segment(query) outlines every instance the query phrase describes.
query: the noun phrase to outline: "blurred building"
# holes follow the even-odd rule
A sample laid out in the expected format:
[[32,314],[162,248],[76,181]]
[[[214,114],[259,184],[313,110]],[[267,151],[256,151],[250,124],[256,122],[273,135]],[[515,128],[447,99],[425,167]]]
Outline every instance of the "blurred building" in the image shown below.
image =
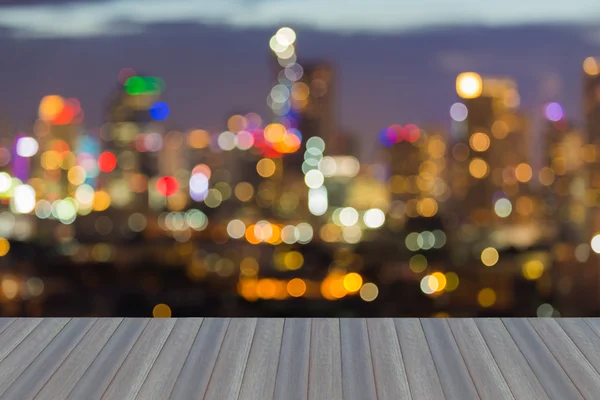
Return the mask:
[[593,199],[594,206],[590,211],[590,224],[589,228],[592,235],[600,232],[600,212],[597,210],[600,205],[600,58],[588,57],[584,62],[583,66],[584,70],[584,104],[583,102],[585,122],[588,138],[590,145],[588,154],[589,170],[589,183],[590,195]]
[[115,206],[132,208],[147,207],[149,203],[160,196],[153,195],[160,170],[159,155],[164,145],[164,128],[161,123],[168,115],[169,111],[167,104],[158,101],[164,89],[164,84],[160,78],[134,75],[125,79],[112,95],[107,110],[107,123],[104,128],[103,137],[107,151],[105,156],[107,160],[115,158],[116,162],[112,169],[106,167],[101,183],[108,191]]
[[505,78],[482,78],[474,73],[463,73],[457,79],[457,92],[463,99],[464,104],[456,103],[450,113],[454,120],[463,124],[465,135],[454,144],[452,150],[453,164],[452,168],[454,204],[461,218],[481,226],[489,224],[494,221],[499,222],[511,215],[518,194],[528,192],[528,183],[532,177],[532,169],[529,163],[528,128],[527,119],[517,111],[520,101],[516,84],[513,80]]

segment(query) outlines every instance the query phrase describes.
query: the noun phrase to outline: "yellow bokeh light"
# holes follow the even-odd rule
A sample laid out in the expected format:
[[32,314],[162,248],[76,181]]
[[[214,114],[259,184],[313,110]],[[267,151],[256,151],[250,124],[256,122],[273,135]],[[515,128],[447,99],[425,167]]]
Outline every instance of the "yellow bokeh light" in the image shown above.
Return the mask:
[[272,143],[277,143],[282,142],[286,133],[286,127],[281,124],[273,123],[275,124],[270,124],[265,127],[264,132],[265,139]]
[[411,270],[415,273],[420,273],[424,271],[427,267],[428,262],[425,256],[421,254],[416,254],[411,257],[409,262],[409,266]]
[[488,267],[494,266],[499,260],[499,255],[498,251],[494,248],[492,247],[488,247],[482,251],[480,257],[483,264]]
[[275,173],[276,167],[275,163],[272,159],[266,158],[262,158],[264,159],[259,160],[256,166],[256,169],[259,175],[266,178],[271,176]]
[[153,309],[153,317],[156,318],[170,318],[172,314],[171,310],[169,306],[161,303],[162,304],[157,304]]
[[522,267],[522,273],[525,278],[529,280],[535,280],[541,277],[545,269],[544,265],[540,260],[534,259],[535,260],[530,260],[524,263]]
[[258,297],[265,299],[271,299],[276,296],[277,290],[277,285],[275,280],[267,278],[265,279],[260,279],[257,283],[256,290]]
[[1,287],[4,294],[6,298],[11,299],[15,298],[18,293],[19,289],[19,284],[15,279],[11,278],[4,278],[2,281]]
[[306,284],[303,279],[297,278],[293,278],[295,279],[290,280],[287,285],[287,291],[291,297],[299,297],[303,296],[306,292]]
[[187,140],[188,144],[191,148],[200,149],[205,148],[209,145],[210,141],[210,136],[208,132],[204,130],[194,130],[189,132]]
[[503,121],[499,120],[493,123],[491,129],[492,134],[495,138],[500,139],[505,139],[509,132],[509,127],[507,123]]
[[357,273],[352,272],[345,275],[343,279],[343,283],[344,289],[345,289],[350,293],[354,293],[360,290],[361,286],[362,286],[363,280],[361,276]]
[[47,121],[51,121],[59,115],[63,109],[65,104],[64,100],[61,96],[55,95],[49,95],[42,98],[39,108],[39,116],[41,120]]
[[531,180],[532,176],[532,169],[530,165],[525,163],[520,163],[515,169],[515,175],[518,181],[524,183],[528,182]]
[[483,85],[481,76],[479,74],[472,72],[464,72],[457,76],[456,83],[456,90],[458,95],[463,98],[468,99],[476,98],[480,96],[482,92]]
[[517,199],[516,204],[516,210],[518,214],[522,216],[526,216],[530,215],[533,211],[534,205],[533,201],[530,197],[526,196],[522,196]]
[[555,179],[555,175],[554,170],[548,167],[543,167],[540,171],[538,175],[538,178],[541,184],[545,186],[551,186]]
[[228,119],[227,124],[228,129],[232,132],[237,133],[245,129],[247,125],[247,121],[245,117],[241,115],[233,115]]
[[474,178],[481,179],[487,176],[489,172],[489,168],[487,162],[480,158],[474,158],[469,165],[469,172]]
[[254,189],[252,185],[250,183],[246,182],[240,182],[235,186],[234,193],[237,199],[238,198],[240,201],[245,202],[251,200],[254,194]]
[[459,278],[457,274],[453,272],[448,272],[445,274],[446,282],[446,291],[450,292],[456,290],[459,284]]
[[430,275],[437,280],[438,287],[437,287],[436,291],[439,292],[443,291],[445,289],[447,282],[446,277],[443,273],[439,272],[434,273]]
[[68,179],[71,184],[76,185],[82,185],[86,178],[86,172],[84,168],[80,166],[74,166],[68,170]]
[[475,133],[471,136],[469,140],[470,146],[473,150],[479,152],[483,152],[487,150],[490,146],[490,140],[489,136],[484,133],[478,132],[480,133]]
[[478,301],[479,304],[483,307],[489,307],[496,303],[496,294],[494,290],[490,288],[485,288],[480,290],[477,297]]
[[41,157],[41,164],[44,169],[49,170],[54,170],[59,169],[62,163],[62,157],[60,153],[54,150],[50,150],[43,153]]
[[106,191],[100,190],[95,192],[93,201],[92,208],[95,211],[103,211],[107,209],[110,205],[111,204],[111,200],[109,195]]
[[242,275],[249,276],[255,276],[258,274],[259,270],[259,265],[256,259],[252,257],[246,257],[241,261],[240,266],[240,272]]
[[583,68],[585,73],[591,76],[597,76],[600,72],[600,66],[598,60],[593,57],[588,57],[584,60],[583,64]]
[[438,208],[438,204],[434,199],[430,198],[425,198],[420,200],[417,204],[417,210],[419,214],[424,217],[432,217],[437,214]]
[[302,266],[304,262],[304,258],[301,253],[300,253],[296,251],[291,251],[284,255],[283,262],[285,267],[290,270],[296,270],[302,267]]
[[367,302],[370,302],[376,299],[379,293],[378,287],[373,283],[368,282],[370,283],[366,283],[361,287],[360,291],[360,295],[361,299]]
[[9,253],[10,248],[10,244],[8,240],[4,238],[0,237],[0,257],[4,256]]
[[309,87],[306,83],[302,82],[296,82],[292,87],[291,94],[292,98],[297,101],[303,101],[307,99],[309,95],[310,91]]

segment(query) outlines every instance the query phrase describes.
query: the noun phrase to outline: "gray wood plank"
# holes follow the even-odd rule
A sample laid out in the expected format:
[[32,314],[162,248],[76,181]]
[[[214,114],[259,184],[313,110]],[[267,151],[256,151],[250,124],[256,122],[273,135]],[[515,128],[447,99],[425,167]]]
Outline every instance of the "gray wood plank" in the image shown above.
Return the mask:
[[212,372],[228,326],[230,322],[230,319],[214,318],[205,318],[201,326],[183,367],[180,373],[170,398],[174,400],[179,400],[202,399],[206,391],[210,377]]
[[565,373],[552,354],[528,321],[523,319],[509,318],[503,318],[502,321],[531,367],[547,394],[553,398],[562,399],[582,399],[581,395],[573,383]]
[[462,400],[479,398],[478,394],[472,379],[464,361],[446,319],[435,319],[425,318],[421,320],[426,338],[431,351],[444,392],[447,399],[455,399]]
[[0,333],[1,333],[13,323],[18,319],[16,318],[0,318]]
[[239,399],[262,399],[267,400],[273,398],[279,357],[283,335],[284,319],[280,318],[274,319],[264,319],[262,318],[257,321],[256,329],[245,371],[239,396]]
[[342,400],[341,344],[340,339],[340,323],[339,319],[329,318],[313,318],[311,322],[310,354],[309,359],[308,399],[313,400],[329,399],[332,400]]
[[123,318],[102,318],[97,321],[88,331],[62,364],[54,373],[42,388],[35,398],[37,400],[53,400],[66,398],[71,391],[89,367],[122,322]]
[[[257,318],[238,318],[232,320],[229,325],[215,364],[204,398],[210,400],[235,400],[238,398],[256,326]],[[222,384],[227,381],[226,385]]]
[[27,399],[32,399],[51,376],[60,366],[81,339],[96,321],[94,318],[78,318],[70,321],[54,338],[29,366],[25,370],[3,394],[1,398],[26,400]]
[[505,379],[495,361],[475,322],[470,318],[460,318],[458,319],[447,319],[461,354],[469,371],[475,385],[482,399],[515,399]]
[[551,318],[536,318],[528,320],[537,332],[548,348],[571,380],[579,390],[583,397],[589,399],[596,399],[600,394],[600,376],[597,372],[565,332],[555,320]]
[[377,395],[374,378],[374,374],[366,321],[365,319],[340,319],[341,352],[342,362],[343,399],[351,400],[366,400],[377,399]]
[[[512,392],[517,399],[549,399],[548,395],[544,390],[538,379],[504,325],[501,320],[494,318],[482,318],[475,321],[495,361],[507,382]],[[553,397],[552,398],[558,400],[558,398]]]
[[310,349],[310,340],[311,322],[309,319],[291,318],[286,318],[284,326],[282,344],[279,358],[275,388],[274,399],[289,400],[302,399],[306,399],[308,395],[308,381]]
[[556,320],[566,333],[592,365],[593,365],[597,372],[600,371],[600,339],[583,319],[579,318],[557,318]]
[[91,364],[69,394],[67,399],[89,400],[100,399],[106,389],[149,321],[149,319],[141,318],[128,318],[123,321]]
[[420,320],[415,318],[407,318],[405,319],[394,319],[395,326],[412,397],[420,400],[443,399],[444,395],[434,362],[422,328]]
[[22,342],[0,363],[0,387],[3,393],[34,360],[59,333],[71,319],[66,318],[53,318],[42,321]]
[[0,361],[4,360],[19,344],[23,340],[44,320],[41,318],[34,318],[30,319],[24,318],[20,318],[8,326],[0,335]]
[[178,319],[168,339],[164,345],[158,357],[154,363],[141,388],[136,398],[140,400],[148,400],[155,399],[160,400],[168,398],[172,390],[183,367],[203,320],[202,318],[186,318],[184,319]]
[[368,319],[367,324],[370,347],[373,363],[375,385],[378,399],[396,399],[399,397],[403,399],[412,399],[402,357],[401,351],[393,320],[386,318],[384,319]]
[[102,400],[134,400],[152,366],[168,338],[176,322],[176,319],[166,318],[156,318],[150,320],[148,324],[138,339],[102,396]]

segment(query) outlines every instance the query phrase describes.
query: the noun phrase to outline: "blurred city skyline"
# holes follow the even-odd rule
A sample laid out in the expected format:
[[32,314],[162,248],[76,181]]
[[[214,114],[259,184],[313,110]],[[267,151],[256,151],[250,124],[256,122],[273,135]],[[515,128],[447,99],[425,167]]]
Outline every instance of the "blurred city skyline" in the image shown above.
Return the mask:
[[[326,59],[336,66],[336,120],[338,128],[362,141],[362,159],[372,161],[379,131],[390,124],[437,123],[449,131],[448,105],[457,100],[453,82],[458,73],[472,70],[486,76],[509,76],[517,81],[523,110],[532,116],[532,140],[539,140],[544,103],[555,100],[562,104],[569,119],[582,123],[582,103],[581,60],[588,56],[600,54],[599,30],[587,22],[593,11],[585,8],[589,2],[580,2],[582,7],[568,7],[569,12],[560,17],[560,3],[528,25],[513,14],[481,21],[495,27],[473,27],[468,20],[449,15],[448,23],[415,17],[419,22],[400,32],[388,24],[378,30],[366,22],[350,29],[354,19],[347,17],[346,28],[315,26],[316,22],[302,21],[302,16],[289,17],[297,20],[298,54],[301,59]],[[149,19],[146,24],[120,21],[115,27],[115,35],[124,26],[144,27],[120,36],[107,36],[101,32],[76,32],[81,23],[73,24],[74,31],[52,34],[51,28],[72,11],[79,17],[100,5],[114,2],[71,2],[50,6],[34,1],[17,6],[1,7],[0,50],[4,55],[0,85],[0,117],[10,120],[6,129],[28,131],[35,120],[39,99],[51,92],[79,99],[86,114],[86,127],[102,125],[106,100],[117,84],[117,72],[128,66],[147,74],[163,77],[167,83],[165,98],[171,106],[170,124],[177,129],[212,128],[218,130],[235,110],[251,110],[266,116],[265,89],[272,83],[267,42],[272,33],[271,22],[237,24],[224,22],[220,25],[196,23],[176,15],[169,21]],[[39,10],[56,13],[56,23],[50,23]],[[481,6],[478,10],[484,16],[489,9]],[[26,22],[10,15],[28,18]],[[395,7],[390,14],[399,14]]]

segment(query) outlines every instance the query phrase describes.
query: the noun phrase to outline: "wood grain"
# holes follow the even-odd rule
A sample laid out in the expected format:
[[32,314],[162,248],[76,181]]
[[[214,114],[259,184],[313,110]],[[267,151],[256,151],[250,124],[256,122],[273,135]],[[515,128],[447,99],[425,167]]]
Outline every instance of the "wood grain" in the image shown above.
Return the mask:
[[580,393],[569,378],[536,332],[531,324],[525,319],[503,318],[502,321],[534,372],[548,395],[554,399],[581,399],[582,397]]
[[478,399],[479,395],[474,385],[473,381],[448,324],[445,319],[422,319],[421,321],[437,370],[446,398],[451,399],[463,400],[468,399]]
[[310,319],[289,318],[285,320],[282,343],[279,359],[275,389],[274,395],[274,399],[280,400],[284,400],[306,399],[308,395],[308,378],[310,347],[310,339],[311,323]]
[[149,400],[153,399],[160,400],[168,398],[173,389],[202,323],[203,318],[187,318],[178,320],[146,378],[136,398],[140,400]]
[[394,322],[400,346],[411,393],[412,397],[419,400],[440,399],[444,398],[442,387],[437,372],[420,320],[415,318],[408,318],[406,319],[394,319]]
[[368,336],[367,324],[365,319],[341,319],[340,323],[342,366],[343,398],[351,400],[368,400],[377,399],[377,395],[374,377],[374,373],[369,341]]
[[273,398],[274,391],[281,346],[283,335],[284,319],[261,319],[257,321],[256,329],[249,356],[247,361],[239,397],[239,399],[262,399],[267,400]]
[[308,390],[308,399],[313,400],[327,399],[336,400],[342,400],[342,373],[340,331],[340,323],[339,319],[327,318],[313,318],[311,322],[311,329],[309,367]]
[[495,361],[507,382],[512,392],[517,399],[545,399],[549,398],[530,366],[504,325],[501,320],[494,318],[474,319]]
[[104,318],[98,320],[88,331],[62,364],[54,373],[42,388],[35,398],[37,400],[53,400],[66,398],[96,358],[119,326],[124,320],[120,318]]

